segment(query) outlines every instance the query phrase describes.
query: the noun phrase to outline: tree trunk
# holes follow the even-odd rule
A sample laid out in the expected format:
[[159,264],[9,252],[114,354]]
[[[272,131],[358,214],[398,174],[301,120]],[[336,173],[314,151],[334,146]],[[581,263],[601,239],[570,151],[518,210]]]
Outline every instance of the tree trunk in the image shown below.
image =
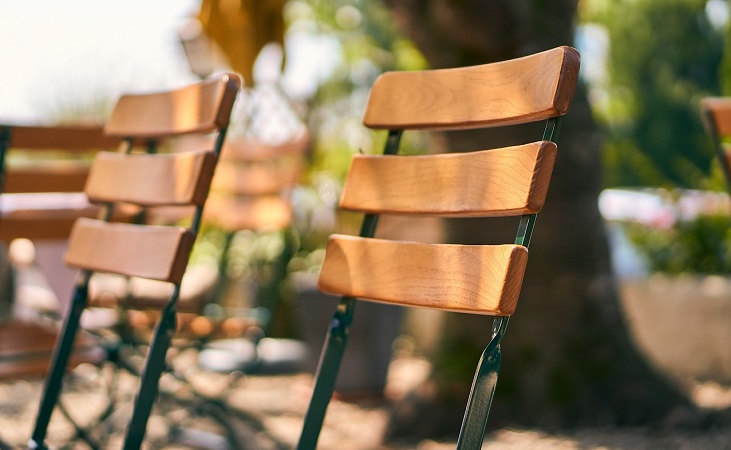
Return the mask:
[[[502,370],[490,418],[490,427],[508,422],[529,425],[562,426],[592,423],[638,424],[655,421],[666,416],[673,408],[690,404],[680,390],[662,375],[653,371],[630,343],[621,312],[610,264],[603,223],[597,208],[597,197],[601,187],[600,132],[593,120],[584,88],[579,87],[558,139],[559,152],[546,205],[538,217],[521,298],[502,345],[503,357]],[[434,68],[479,64],[518,57],[557,46],[571,45],[577,0],[544,1],[536,0],[385,0],[403,31],[414,40]],[[428,437],[457,430],[478,355],[489,339],[490,319],[485,317],[450,314],[445,322],[440,350],[433,357],[436,369],[431,384],[436,390],[425,389],[409,400],[420,404],[396,409],[391,435]],[[445,134],[446,151],[475,150],[540,140],[543,124]],[[496,228],[494,220],[466,219],[447,222],[448,240],[462,243],[513,242],[518,221],[504,221]]]

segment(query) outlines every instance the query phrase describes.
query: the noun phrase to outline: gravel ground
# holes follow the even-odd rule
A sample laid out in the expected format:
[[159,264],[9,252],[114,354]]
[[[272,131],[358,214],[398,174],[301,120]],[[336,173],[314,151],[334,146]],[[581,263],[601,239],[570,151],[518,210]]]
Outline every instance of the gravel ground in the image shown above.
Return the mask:
[[[199,389],[211,395],[230,387],[225,397],[231,408],[228,416],[244,443],[239,447],[259,450],[292,448],[297,438],[310,393],[311,375],[304,373],[281,376],[243,376],[239,378],[206,372],[187,373]],[[490,432],[485,443],[485,448],[510,450],[527,449],[585,450],[594,449],[731,449],[731,426],[702,431],[665,428],[661,430],[645,428],[596,428],[557,432],[529,429],[501,429]],[[389,400],[399,396],[413,384],[419,382],[428,372],[427,362],[413,358],[400,358],[393,362],[385,399],[355,402],[345,402],[335,398],[331,404],[320,440],[320,449],[440,450],[454,448],[455,442],[424,441],[384,445],[382,440],[388,417]],[[27,442],[40,395],[41,380],[7,382],[0,384],[0,437],[16,449]],[[183,449],[200,447],[169,442],[168,437],[173,423],[216,432],[221,430],[212,422],[189,415],[171,406],[169,400],[163,400],[150,422],[148,448]],[[77,417],[84,417],[101,408],[105,399],[98,370],[83,366],[75,371],[67,386],[66,403],[71,414]],[[695,388],[694,396],[698,403],[717,407],[727,406],[731,400],[731,391],[711,383]],[[49,430],[49,444],[59,448],[73,431],[66,420],[57,412]],[[124,392],[119,423],[124,423],[130,409],[129,400],[135,386],[135,378],[124,376],[120,388]],[[187,390],[170,378],[163,380],[164,392],[172,392],[180,398],[187,398]],[[105,440],[104,448],[118,448],[120,439],[117,434]],[[78,444],[70,448],[85,449],[86,445]]]

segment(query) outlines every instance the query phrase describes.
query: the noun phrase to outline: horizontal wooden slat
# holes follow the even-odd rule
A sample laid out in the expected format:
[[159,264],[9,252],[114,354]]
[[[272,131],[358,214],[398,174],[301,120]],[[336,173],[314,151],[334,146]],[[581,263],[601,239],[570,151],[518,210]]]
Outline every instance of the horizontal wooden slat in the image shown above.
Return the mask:
[[341,235],[332,235],[328,241],[325,257],[318,282],[318,288],[325,292],[402,305],[427,307],[460,312],[495,315],[512,315],[516,308],[528,255],[527,248],[516,245],[473,246],[446,244],[427,244],[363,238]]
[[282,143],[268,143],[255,140],[232,137],[226,141],[222,155],[222,160],[251,161],[257,161],[268,160],[290,156],[301,156],[305,155],[310,145],[311,137],[308,131],[304,129]]
[[216,170],[211,189],[243,195],[254,195],[269,194],[281,192],[296,185],[303,170],[302,162],[292,159],[275,161],[244,163],[221,161]]
[[204,204],[216,162],[216,155],[210,150],[177,154],[128,154],[100,152],[94,160],[85,191],[92,202],[122,201],[145,206],[166,205]]
[[6,124],[0,124],[0,128],[10,128],[10,147],[28,150],[40,149],[45,150],[60,150],[86,152],[93,150],[111,149],[119,145],[121,139],[105,136],[102,125],[65,125],[43,126],[30,126]]
[[113,223],[81,218],[77,221],[72,231],[65,259],[67,264],[89,270],[114,273],[177,283],[181,281],[190,251],[195,238],[192,232],[182,227],[151,226]]
[[580,57],[575,49],[568,47],[561,47],[517,59],[490,64],[462,68],[406,72],[389,72],[380,76],[373,85],[364,120],[366,126],[378,129],[456,129],[514,124],[541,120],[565,114],[569,108],[578,76]]
[[25,164],[19,167],[8,167],[4,182],[3,193],[23,193],[58,192],[79,192],[83,191],[89,171],[89,164],[65,161],[57,162],[40,162],[33,164]]
[[208,132],[228,125],[231,108],[241,84],[240,78],[234,74],[226,73],[177,90],[151,94],[127,95],[122,96],[113,110],[105,126],[106,135],[117,137],[146,137],[151,138],[198,132]]
[[539,212],[544,203],[556,155],[556,145],[548,140],[520,146],[466,153],[410,156],[386,156],[358,155],[354,156],[343,190],[340,204],[342,208],[366,212],[433,215],[449,217],[496,216],[520,215]]
[[204,214],[205,218],[214,222],[225,229],[233,231],[242,230],[263,230],[280,229],[289,225],[292,220],[292,209],[288,201],[280,197],[276,196],[240,197],[212,195],[205,207]]
[[709,117],[712,121],[716,132],[721,136],[726,136],[731,135],[731,97],[706,97],[701,102],[701,109],[709,113]]

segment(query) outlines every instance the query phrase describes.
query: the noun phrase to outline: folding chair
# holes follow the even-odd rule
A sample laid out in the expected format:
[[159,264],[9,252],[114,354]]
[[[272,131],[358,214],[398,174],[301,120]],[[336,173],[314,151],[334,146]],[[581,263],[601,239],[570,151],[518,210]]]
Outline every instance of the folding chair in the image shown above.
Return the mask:
[[[315,378],[314,388],[297,449],[315,449],[341,359],[358,298],[402,305],[495,316],[491,339],[478,365],[458,441],[458,448],[480,449],[501,362],[500,344],[518,299],[527,260],[527,249],[539,209],[543,206],[557,150],[555,143],[562,116],[568,112],[578,75],[580,55],[574,48],[562,47],[508,61],[465,68],[384,74],[373,84],[363,123],[369,128],[389,130],[383,156],[357,155],[353,158],[340,201],[341,208],[365,213],[360,236],[331,235],[317,285],[322,291],[342,295],[329,329]],[[515,244],[493,245],[432,244],[374,239],[374,234],[380,213],[456,217],[520,216]],[[464,153],[417,156],[397,156],[398,143],[404,130],[451,130],[509,125],[548,120],[542,141],[512,147]]]
[[[203,208],[220,150],[225,138],[231,110],[241,83],[236,75],[224,74],[199,83],[169,92],[141,95],[127,95],[120,98],[105,127],[106,135],[125,139],[124,153],[99,153],[93,163],[85,190],[90,201],[104,205],[104,220],[83,218],[76,221],[72,230],[65,259],[68,264],[81,269],[74,295],[65,316],[43,391],[38,414],[29,448],[44,448],[48,425],[60,394],[63,377],[82,312],[87,304],[89,281],[94,271],[108,272],[169,282],[174,288],[170,299],[163,309],[148,352],[130,422],[125,435],[124,449],[138,449],[142,444],[149,415],[158,392],[158,380],[166,364],[166,353],[175,330],[176,320],[176,304],[189,254],[199,228]],[[108,219],[119,203],[148,207],[194,205],[195,210],[189,227],[115,223],[109,223]],[[144,140],[151,151],[162,138],[192,133],[204,133],[217,132],[214,148],[181,154],[135,154],[130,152],[135,140]]]
[[700,102],[702,117],[707,131],[713,142],[717,158],[722,170],[726,184],[727,190],[731,193],[731,162],[729,153],[727,149],[727,138],[731,136],[731,97],[706,97]]

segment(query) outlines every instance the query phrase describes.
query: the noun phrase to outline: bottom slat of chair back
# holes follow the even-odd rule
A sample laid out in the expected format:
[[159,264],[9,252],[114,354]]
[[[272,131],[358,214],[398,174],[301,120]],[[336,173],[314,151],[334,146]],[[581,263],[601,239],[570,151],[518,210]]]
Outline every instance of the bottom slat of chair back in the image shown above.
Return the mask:
[[334,235],[329,239],[318,285],[320,290],[331,293],[403,305],[427,307],[453,311],[504,316],[511,315],[515,311],[526,265],[528,253],[525,247],[511,244],[499,245],[474,245],[428,244],[382,240],[341,235]]
[[88,270],[114,273],[176,283],[180,283],[195,236],[187,228],[113,223],[83,218],[77,221],[72,231],[65,259],[67,264]]

